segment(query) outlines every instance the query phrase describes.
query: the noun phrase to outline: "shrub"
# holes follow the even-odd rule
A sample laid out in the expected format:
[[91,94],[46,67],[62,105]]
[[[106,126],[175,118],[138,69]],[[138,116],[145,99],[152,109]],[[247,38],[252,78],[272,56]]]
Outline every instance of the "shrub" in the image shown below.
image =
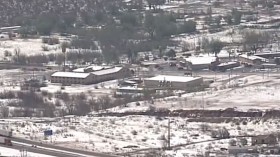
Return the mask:
[[248,142],[246,138],[242,138],[241,140],[240,138],[240,142],[243,146],[247,145]]
[[48,44],[51,45],[59,44],[59,39],[57,38],[51,38],[48,40]]
[[46,91],[41,91],[42,95],[44,96],[48,96],[48,92]]
[[47,44],[49,40],[49,38],[47,37],[43,37],[42,39],[42,43]]
[[229,145],[232,146],[236,146],[236,142],[237,144],[236,140],[233,139],[229,141]]
[[134,135],[137,135],[137,131],[133,130],[131,133]]

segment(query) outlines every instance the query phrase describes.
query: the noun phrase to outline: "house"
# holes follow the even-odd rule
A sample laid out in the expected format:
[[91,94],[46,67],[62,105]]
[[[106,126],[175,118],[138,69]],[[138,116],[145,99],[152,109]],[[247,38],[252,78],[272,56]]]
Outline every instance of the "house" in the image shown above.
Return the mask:
[[89,67],[76,69],[71,72],[56,72],[51,75],[51,82],[54,83],[61,83],[66,85],[73,84],[92,84],[111,80],[124,78],[130,76],[130,71],[128,68],[124,67],[95,67],[91,66]]
[[159,75],[154,77],[144,79],[144,85],[146,88],[163,89],[167,89],[184,90],[192,90],[200,88],[203,83],[203,79],[202,77],[198,77],[180,76],[163,75]]
[[260,145],[264,144],[273,145],[277,143],[277,137],[275,135],[271,134],[269,135],[261,135],[253,137],[252,138],[252,145]]

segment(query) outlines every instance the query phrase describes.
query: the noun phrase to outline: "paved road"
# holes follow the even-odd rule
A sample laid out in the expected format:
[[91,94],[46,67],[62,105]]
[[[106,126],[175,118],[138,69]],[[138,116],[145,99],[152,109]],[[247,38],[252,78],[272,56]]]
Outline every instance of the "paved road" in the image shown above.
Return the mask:
[[[80,150],[68,148],[63,147],[59,146],[52,145],[48,144],[42,144],[39,142],[37,142],[29,140],[18,138],[13,137],[12,140],[13,141],[27,144],[40,146],[43,147],[54,149],[70,152],[72,152],[85,155],[89,156],[100,157],[119,157],[115,155],[113,155],[108,154],[93,152]],[[37,148],[35,148],[29,147],[32,149],[32,150]],[[42,153],[41,149],[39,152],[40,153]],[[18,147],[18,145],[15,145],[15,147]],[[63,156],[66,154],[62,155],[61,157],[65,157]],[[57,156],[60,157],[60,156],[56,155],[53,156]],[[77,155],[74,156],[77,157]],[[50,151],[46,152],[47,153]],[[68,157],[67,154],[66,156]],[[44,152],[43,154],[45,154]],[[71,157],[70,155],[69,157]]]

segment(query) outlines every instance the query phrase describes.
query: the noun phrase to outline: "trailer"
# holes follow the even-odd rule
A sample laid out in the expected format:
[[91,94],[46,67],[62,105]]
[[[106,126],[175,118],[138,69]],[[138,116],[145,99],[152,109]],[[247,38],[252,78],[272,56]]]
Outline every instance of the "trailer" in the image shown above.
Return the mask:
[[12,131],[0,129],[0,136],[11,137],[12,137]]
[[1,137],[0,135],[0,144],[9,146],[13,146],[12,145],[11,139],[10,139],[6,137]]

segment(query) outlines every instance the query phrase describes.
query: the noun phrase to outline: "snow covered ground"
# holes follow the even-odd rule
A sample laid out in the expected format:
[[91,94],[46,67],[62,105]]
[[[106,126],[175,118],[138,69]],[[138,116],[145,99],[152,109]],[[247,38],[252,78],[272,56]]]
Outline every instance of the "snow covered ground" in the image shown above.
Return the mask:
[[[4,52],[7,51],[11,52],[13,55],[15,49],[20,49],[20,53],[23,54],[28,55],[43,54],[48,55],[46,54],[57,53],[61,53],[61,49],[59,44],[55,45],[50,45],[44,44],[42,43],[42,39],[38,38],[40,39],[20,39],[8,40],[0,41],[0,56],[1,58],[4,57]],[[47,46],[49,50],[50,51],[43,51],[42,45],[43,47],[43,45]]]
[[136,106],[136,103],[131,103],[127,105],[127,107],[120,106],[109,110],[109,111],[116,112],[139,111],[147,110],[151,105],[157,108],[176,109],[203,109],[201,108],[213,110],[231,108],[235,108],[238,110],[243,110],[258,109],[262,110],[271,109],[279,109],[278,104],[280,101],[279,93],[280,85],[280,75],[276,74],[261,74],[259,75],[245,75],[247,76],[234,75],[230,76],[230,83],[228,75],[218,75],[216,76],[208,75],[208,78],[215,78],[216,82],[214,82],[208,90],[200,92],[192,93],[188,93],[181,96],[182,97],[175,96],[164,98],[154,100],[154,104],[149,103],[148,101],[144,101],[140,102],[140,106]]
[[[203,131],[201,126],[207,124],[210,130],[216,130],[224,127],[229,131],[230,135],[257,135],[280,132],[280,119],[262,119],[258,118],[236,119],[212,119],[210,123],[186,118],[174,117],[161,118],[145,116],[107,117],[85,117],[76,117],[45,119],[28,119],[24,118],[18,119],[6,119],[0,120],[0,126],[8,126],[14,130],[14,135],[20,137],[72,148],[76,148],[91,151],[111,153],[121,153],[150,148],[158,148],[166,146],[168,118],[171,123],[171,145],[187,144],[191,142],[201,142],[201,143],[183,146],[167,152],[166,153],[172,156],[180,157],[184,155],[197,155],[205,153],[205,151],[213,150],[228,147],[228,140],[208,141],[213,139],[211,136],[211,131]],[[160,99],[156,99],[152,105],[147,101],[140,102],[140,106],[137,106],[135,102],[128,104],[127,107],[118,107],[108,110],[112,112],[140,111],[147,110],[151,105],[157,108],[178,109],[203,109],[220,109],[231,108],[235,107],[238,110],[261,109],[278,109],[277,104],[280,100],[279,96],[280,80],[280,75],[263,73],[265,75],[232,75],[229,83],[229,76],[225,74],[207,75],[208,78],[215,78],[216,82],[206,91],[201,92],[184,94],[180,97],[176,96]],[[76,92],[91,90],[95,90],[96,93],[100,91],[92,86],[70,86],[64,90]],[[116,85],[116,81],[109,81],[104,84],[102,89],[104,94]],[[54,132],[54,137],[45,139],[43,135],[43,130],[52,129]],[[43,89],[50,91],[59,87],[55,85],[49,85],[49,87]]]
[[113,90],[111,89],[116,89],[116,88],[118,85],[118,81],[116,80],[111,80],[113,81],[108,81],[96,84],[88,85],[76,85],[74,84],[70,86],[65,86],[63,90],[61,88],[61,84],[57,84],[49,83],[47,87],[43,87],[42,86],[41,91],[46,91],[49,93],[64,92],[71,94],[84,93],[93,93],[97,96],[98,95],[111,95],[113,94]]
[[[170,120],[171,142],[171,146],[175,146],[181,144],[187,144],[193,142],[200,142],[198,143],[175,148],[171,151],[165,152],[168,154],[172,154],[172,156],[182,156],[182,154],[187,154],[192,155],[202,153],[206,151],[228,147],[228,139],[211,141],[211,130],[217,130],[220,128],[226,128],[232,136],[245,135],[257,135],[280,132],[280,119],[264,119],[258,118],[228,119],[223,120],[221,119],[211,120],[211,123],[198,121],[194,119],[175,117],[160,118],[144,116],[127,116],[125,117],[80,117],[60,119],[45,119],[44,122],[39,119],[6,119],[1,120],[1,125],[9,124],[9,127],[14,130],[14,136],[23,137],[30,139],[61,146],[91,151],[111,153],[117,153],[130,152],[136,150],[148,148],[159,148],[167,145],[167,141],[168,127],[168,120]],[[45,139],[43,135],[43,131],[51,128],[54,132],[54,135],[50,138]],[[207,125],[209,129],[204,130],[202,129],[201,125]],[[249,144],[251,138],[247,138]]]

